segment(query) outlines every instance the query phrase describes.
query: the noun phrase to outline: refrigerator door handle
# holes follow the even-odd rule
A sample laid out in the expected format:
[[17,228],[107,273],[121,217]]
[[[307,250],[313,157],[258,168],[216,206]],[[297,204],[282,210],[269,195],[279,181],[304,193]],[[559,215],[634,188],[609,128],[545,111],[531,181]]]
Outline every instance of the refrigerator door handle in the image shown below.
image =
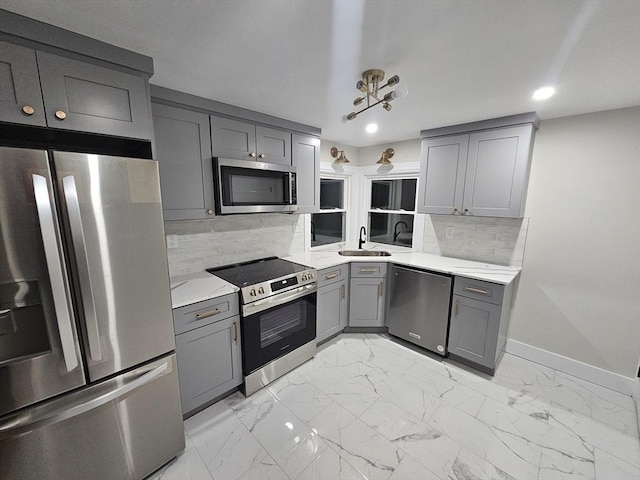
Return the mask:
[[75,253],[83,307],[85,316],[85,322],[89,347],[90,358],[94,361],[102,360],[102,355],[98,325],[88,260],[85,240],[75,179],[73,176],[67,176],[62,179],[64,195],[67,208],[72,239]]
[[52,206],[46,177],[32,173],[34,193],[47,266],[51,287],[56,318],[66,370],[69,372],[78,367],[78,363],[72,326],[73,321],[69,295],[69,286],[63,269],[59,251]]
[[58,423],[88,412],[108,403],[124,396],[144,385],[149,383],[162,374],[169,368],[169,362],[164,362],[163,364],[146,372],[132,381],[100,395],[95,396],[84,402],[73,406],[69,408],[63,408],[37,415],[32,416],[27,414],[17,415],[10,417],[5,421],[0,424],[0,438],[30,431],[43,426]]

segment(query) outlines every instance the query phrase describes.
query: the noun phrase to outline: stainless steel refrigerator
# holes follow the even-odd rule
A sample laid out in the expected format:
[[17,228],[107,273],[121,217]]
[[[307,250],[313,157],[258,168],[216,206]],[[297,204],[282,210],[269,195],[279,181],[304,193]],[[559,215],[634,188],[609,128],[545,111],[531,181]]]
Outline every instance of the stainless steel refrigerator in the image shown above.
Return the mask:
[[0,148],[0,445],[0,479],[142,479],[185,449],[178,383],[167,264],[157,165],[154,160],[15,148]]

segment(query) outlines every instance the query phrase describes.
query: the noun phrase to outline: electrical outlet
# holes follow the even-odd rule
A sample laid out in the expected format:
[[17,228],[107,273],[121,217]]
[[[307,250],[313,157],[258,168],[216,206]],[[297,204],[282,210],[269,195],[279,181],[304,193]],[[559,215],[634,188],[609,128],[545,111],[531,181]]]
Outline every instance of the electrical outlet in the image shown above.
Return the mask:
[[447,239],[453,239],[454,237],[454,228],[452,227],[446,227],[446,235],[445,235]]
[[292,232],[295,233],[301,233],[302,231],[301,225],[300,225],[299,221],[293,221],[292,224]]
[[167,248],[170,249],[177,248],[178,244],[177,237],[177,235],[171,234],[173,235],[168,235],[166,236]]

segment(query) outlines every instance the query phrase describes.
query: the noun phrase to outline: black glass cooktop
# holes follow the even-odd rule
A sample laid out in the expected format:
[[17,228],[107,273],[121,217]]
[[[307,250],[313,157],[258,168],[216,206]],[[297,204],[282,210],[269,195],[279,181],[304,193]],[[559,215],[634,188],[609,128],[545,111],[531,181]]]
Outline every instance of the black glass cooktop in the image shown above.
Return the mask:
[[308,267],[275,257],[268,257],[268,258],[207,269],[208,272],[217,276],[241,288],[271,280],[304,271],[309,269]]

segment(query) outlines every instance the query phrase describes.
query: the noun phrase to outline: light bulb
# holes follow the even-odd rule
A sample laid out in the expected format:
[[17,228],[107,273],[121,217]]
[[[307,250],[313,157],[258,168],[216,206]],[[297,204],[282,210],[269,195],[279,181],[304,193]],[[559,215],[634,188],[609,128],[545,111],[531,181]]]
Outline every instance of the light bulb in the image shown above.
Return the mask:
[[404,86],[396,88],[397,89],[392,92],[392,97],[395,99],[400,99],[406,97],[408,94],[408,89]]
[[535,91],[532,97],[535,100],[544,100],[549,98],[554,95],[555,91],[556,90],[552,87],[548,86],[547,87],[543,87]]
[[352,112],[347,115],[343,115],[342,120],[343,123],[346,123],[351,120],[355,119],[357,115],[355,112]]

